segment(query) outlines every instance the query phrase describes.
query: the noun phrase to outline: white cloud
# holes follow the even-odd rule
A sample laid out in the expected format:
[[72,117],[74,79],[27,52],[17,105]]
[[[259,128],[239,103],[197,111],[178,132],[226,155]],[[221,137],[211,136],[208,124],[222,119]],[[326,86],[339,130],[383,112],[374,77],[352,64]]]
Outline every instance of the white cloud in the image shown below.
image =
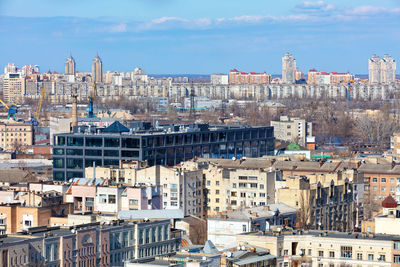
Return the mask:
[[109,32],[113,33],[117,33],[126,32],[127,30],[127,25],[125,23],[122,23],[108,27],[107,28],[106,30]]
[[389,14],[393,14],[400,13],[400,8],[391,9],[391,10],[388,9],[383,7],[375,6],[360,6],[353,9],[348,13],[350,13],[354,15],[370,15]]
[[335,5],[326,3],[324,1],[320,0],[318,1],[305,1],[297,5],[295,8],[297,11],[308,12],[323,12],[332,11],[336,9]]

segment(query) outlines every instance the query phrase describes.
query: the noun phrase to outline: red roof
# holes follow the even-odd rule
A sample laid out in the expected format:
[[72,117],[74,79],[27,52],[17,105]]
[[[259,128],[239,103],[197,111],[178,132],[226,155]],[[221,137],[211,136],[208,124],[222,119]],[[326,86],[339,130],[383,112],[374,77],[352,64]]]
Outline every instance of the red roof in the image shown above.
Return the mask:
[[316,69],[313,69],[309,70],[309,72],[317,72],[317,70]]
[[393,197],[389,195],[389,196],[385,198],[382,202],[382,207],[387,208],[397,208],[397,203]]

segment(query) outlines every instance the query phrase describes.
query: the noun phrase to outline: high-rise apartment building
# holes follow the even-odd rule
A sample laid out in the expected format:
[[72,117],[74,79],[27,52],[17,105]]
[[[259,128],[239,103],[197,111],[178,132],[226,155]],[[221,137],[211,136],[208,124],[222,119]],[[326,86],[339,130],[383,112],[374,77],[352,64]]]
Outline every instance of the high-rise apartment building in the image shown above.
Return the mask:
[[375,55],[373,55],[369,60],[369,83],[372,84],[377,84],[381,83],[386,84],[393,83],[395,82],[396,68],[396,63],[394,59],[392,57],[388,55],[384,55],[382,59],[379,57]]
[[385,84],[395,83],[396,71],[396,63],[394,59],[389,55],[385,54],[382,60],[381,69],[381,82]]
[[75,75],[76,73],[76,64],[74,59],[71,54],[67,59],[65,63],[65,74],[68,75]]
[[4,67],[4,74],[13,73],[17,73],[18,71],[17,65],[16,67],[14,63],[8,63],[7,66]]
[[94,82],[98,83],[102,83],[103,81],[102,72],[103,74],[103,69],[102,62],[99,56],[98,55],[93,59],[92,68],[92,77]]
[[21,77],[21,74],[17,73],[7,73],[3,81],[3,93],[4,101],[7,103],[11,104],[15,104],[21,101],[25,93],[25,78]]
[[282,82],[285,83],[291,84],[295,83],[296,79],[296,73],[297,69],[296,64],[296,59],[290,53],[286,53],[282,58]]

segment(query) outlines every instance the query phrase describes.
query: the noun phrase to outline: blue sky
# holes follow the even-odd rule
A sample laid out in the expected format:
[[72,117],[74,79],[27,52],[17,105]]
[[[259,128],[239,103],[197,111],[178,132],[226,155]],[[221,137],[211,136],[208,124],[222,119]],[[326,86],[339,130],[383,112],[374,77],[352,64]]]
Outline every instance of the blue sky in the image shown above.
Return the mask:
[[79,71],[90,71],[92,59],[98,52],[103,61],[105,70],[132,71],[137,65],[150,73],[188,73],[207,74],[217,72],[228,72],[232,67],[247,71],[266,71],[275,75],[281,73],[281,57],[287,51],[296,57],[298,66],[304,71],[315,68],[325,71],[350,71],[354,73],[367,73],[367,60],[373,54],[391,54],[396,60],[400,60],[400,0],[302,1],[286,0],[282,1],[264,0],[204,0],[200,1],[186,0],[46,0],[35,1],[16,0],[0,0],[0,66],[12,62],[20,66],[27,64],[39,64],[42,70],[52,70],[63,71],[65,58],[72,52]]

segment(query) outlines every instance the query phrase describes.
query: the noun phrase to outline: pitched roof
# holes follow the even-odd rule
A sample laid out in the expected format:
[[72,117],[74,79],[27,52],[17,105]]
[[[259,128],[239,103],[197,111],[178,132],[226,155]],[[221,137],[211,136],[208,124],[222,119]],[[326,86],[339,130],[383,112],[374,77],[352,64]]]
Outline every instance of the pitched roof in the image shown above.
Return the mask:
[[129,129],[123,125],[118,121],[113,122],[111,125],[104,129],[103,130],[102,132],[111,133],[116,133],[129,132]]

